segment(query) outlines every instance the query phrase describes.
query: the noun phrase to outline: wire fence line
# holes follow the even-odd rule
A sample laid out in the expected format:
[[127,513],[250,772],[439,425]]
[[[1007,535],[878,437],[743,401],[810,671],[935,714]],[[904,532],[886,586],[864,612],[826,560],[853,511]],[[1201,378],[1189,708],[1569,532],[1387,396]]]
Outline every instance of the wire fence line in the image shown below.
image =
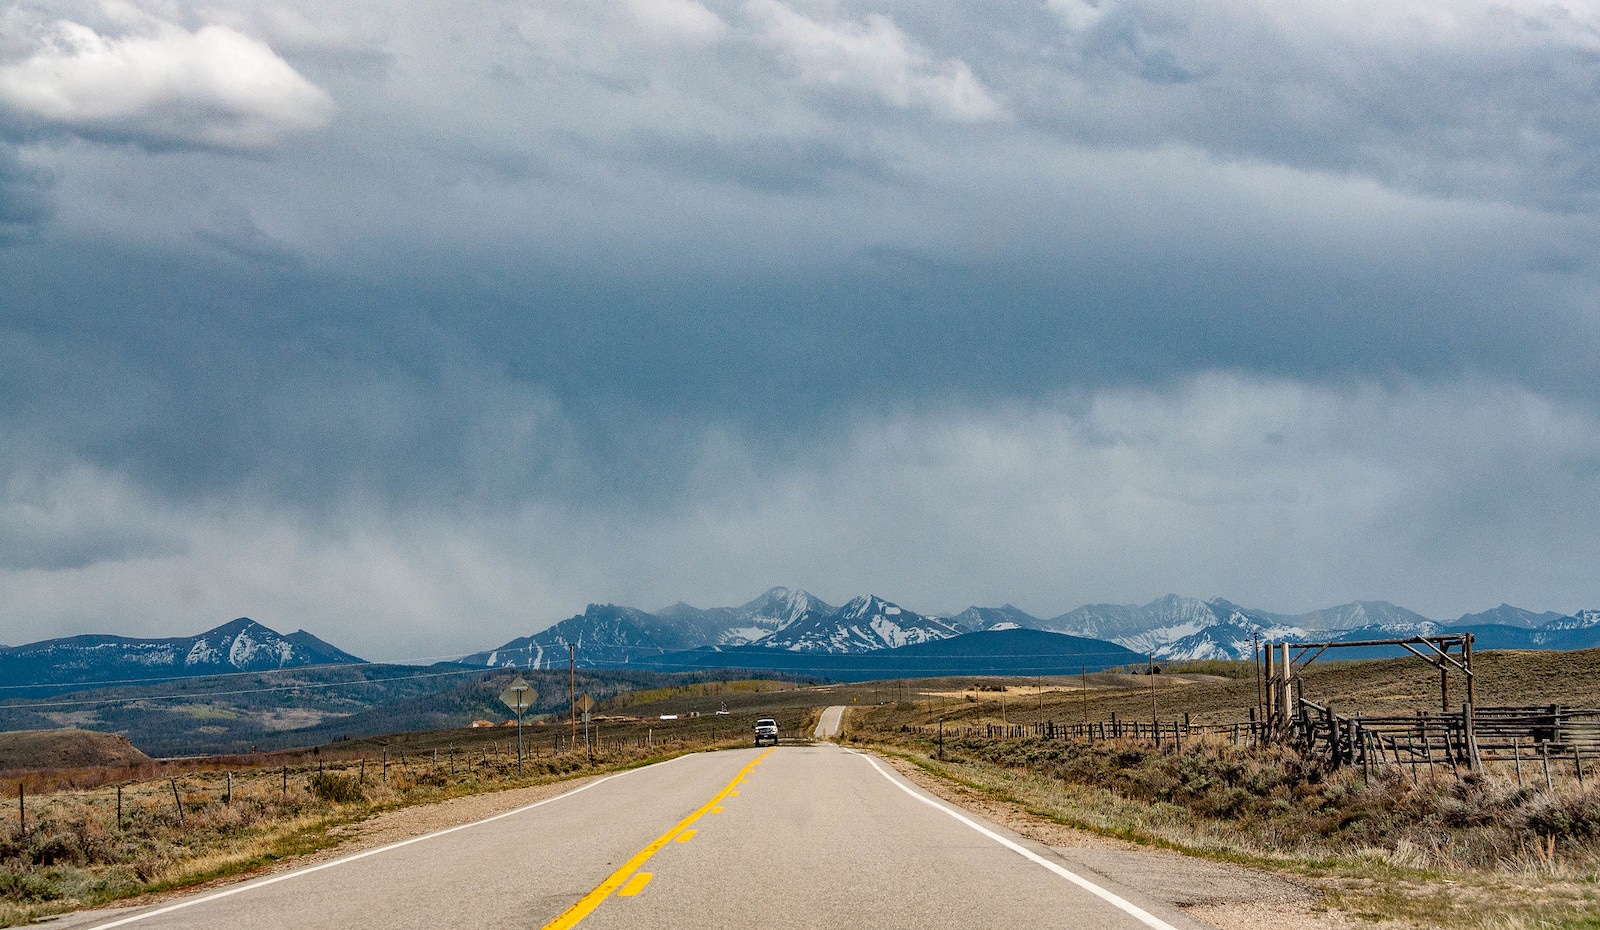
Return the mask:
[[1471,772],[1492,771],[1517,782],[1554,787],[1558,782],[1582,784],[1600,775],[1600,710],[1551,704],[1476,708],[1475,713],[1427,713],[1342,716],[1329,707],[1301,699],[1297,717],[1286,730],[1257,719],[1229,723],[1193,724],[1188,715],[1169,721],[1120,718],[1115,714],[1101,721],[957,724],[903,725],[899,730],[942,742],[946,739],[1012,740],[1025,739],[1076,741],[1087,743],[1125,741],[1181,753],[1186,745],[1205,739],[1246,748],[1286,744],[1331,768],[1358,766],[1368,776],[1391,768],[1417,781],[1424,775],[1462,777]]

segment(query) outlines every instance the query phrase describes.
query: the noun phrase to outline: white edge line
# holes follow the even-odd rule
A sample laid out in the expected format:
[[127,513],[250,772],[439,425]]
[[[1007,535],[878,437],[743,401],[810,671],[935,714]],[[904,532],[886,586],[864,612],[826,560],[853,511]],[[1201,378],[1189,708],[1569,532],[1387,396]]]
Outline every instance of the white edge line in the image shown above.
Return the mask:
[[1075,884],[1130,915],[1155,930],[1177,930],[1179,929],[1107,889],[1079,875],[1009,839],[996,833],[957,811],[912,789],[888,774],[872,757],[853,749],[846,749],[865,760],[886,779],[916,800],[938,809],[976,831]]
[[225,889],[195,898],[190,898],[165,906],[89,927],[83,930],[106,930],[260,888],[398,849],[407,846],[524,813],[535,808],[564,799],[610,780],[650,768],[671,763],[694,754],[690,753],[661,762],[605,776],[558,795],[478,820],[395,842],[322,863],[297,869]]

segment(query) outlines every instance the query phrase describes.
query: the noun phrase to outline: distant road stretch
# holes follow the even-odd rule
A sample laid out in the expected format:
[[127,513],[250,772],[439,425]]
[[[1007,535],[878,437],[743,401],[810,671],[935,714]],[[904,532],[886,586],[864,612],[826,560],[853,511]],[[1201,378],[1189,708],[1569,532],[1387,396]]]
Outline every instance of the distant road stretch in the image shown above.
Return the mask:
[[830,706],[823,711],[813,735],[819,739],[831,739],[837,737],[841,729],[842,715],[845,709],[843,706]]
[[925,928],[1191,930],[1201,926],[1176,911],[1065,863],[1048,850],[926,795],[879,760],[831,744],[701,753],[585,783],[569,793],[487,820],[153,907],[72,915],[53,925],[75,928],[382,928],[386,930],[472,928],[740,928]]

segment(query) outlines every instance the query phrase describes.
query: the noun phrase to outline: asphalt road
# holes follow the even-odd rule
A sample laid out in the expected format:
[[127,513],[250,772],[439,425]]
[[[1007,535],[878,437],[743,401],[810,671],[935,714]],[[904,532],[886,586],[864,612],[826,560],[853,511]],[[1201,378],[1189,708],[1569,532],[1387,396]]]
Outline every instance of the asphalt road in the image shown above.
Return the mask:
[[814,731],[814,736],[819,739],[831,739],[838,735],[841,727],[842,715],[845,709],[843,706],[831,706],[824,710]]
[[1182,914],[919,791],[880,760],[829,744],[696,754],[599,780],[518,811],[326,863],[141,909],[75,915],[62,922],[74,928],[347,928],[631,928],[991,928],[1071,927],[1080,930],[1200,927]]

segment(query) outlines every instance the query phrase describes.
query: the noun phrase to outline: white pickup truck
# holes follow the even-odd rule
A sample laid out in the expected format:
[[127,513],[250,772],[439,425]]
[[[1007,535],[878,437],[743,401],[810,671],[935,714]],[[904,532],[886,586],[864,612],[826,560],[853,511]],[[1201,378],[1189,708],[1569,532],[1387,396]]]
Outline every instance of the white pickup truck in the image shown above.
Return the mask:
[[758,747],[762,745],[766,740],[776,747],[779,739],[779,728],[776,721],[770,718],[761,718],[755,722],[755,745]]

